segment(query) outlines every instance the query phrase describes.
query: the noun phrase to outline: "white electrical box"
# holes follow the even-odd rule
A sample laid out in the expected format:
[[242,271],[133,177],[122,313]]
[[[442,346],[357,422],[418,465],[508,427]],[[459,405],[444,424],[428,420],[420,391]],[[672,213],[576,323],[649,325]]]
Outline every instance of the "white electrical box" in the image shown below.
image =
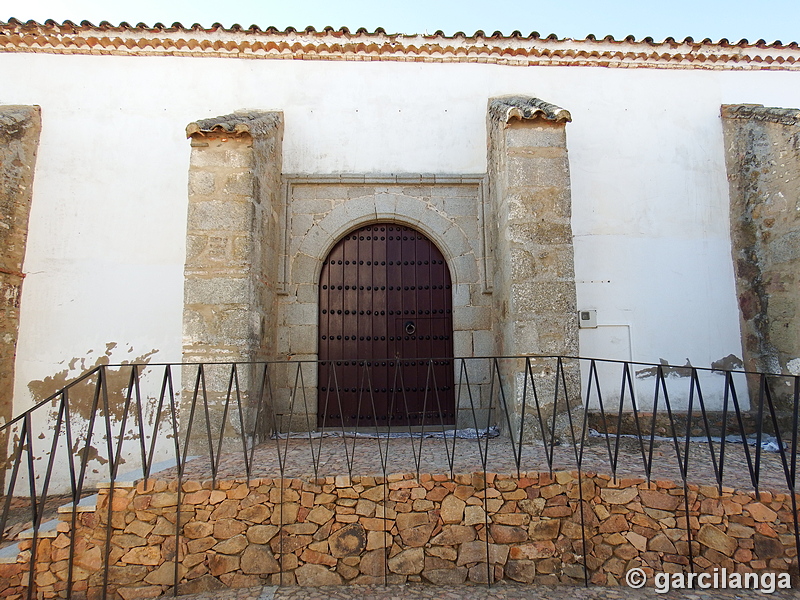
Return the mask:
[[597,328],[597,310],[582,310],[578,312],[579,320],[579,328]]

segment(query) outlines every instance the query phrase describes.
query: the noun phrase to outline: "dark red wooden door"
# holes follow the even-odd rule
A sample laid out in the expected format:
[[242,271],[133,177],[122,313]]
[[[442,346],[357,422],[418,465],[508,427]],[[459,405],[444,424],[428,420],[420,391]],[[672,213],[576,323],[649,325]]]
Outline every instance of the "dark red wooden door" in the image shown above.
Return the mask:
[[429,239],[412,228],[390,224],[373,224],[352,232],[339,241],[324,262],[320,278],[318,426],[449,425],[455,423],[455,406],[453,385],[452,296],[450,273],[443,255]]

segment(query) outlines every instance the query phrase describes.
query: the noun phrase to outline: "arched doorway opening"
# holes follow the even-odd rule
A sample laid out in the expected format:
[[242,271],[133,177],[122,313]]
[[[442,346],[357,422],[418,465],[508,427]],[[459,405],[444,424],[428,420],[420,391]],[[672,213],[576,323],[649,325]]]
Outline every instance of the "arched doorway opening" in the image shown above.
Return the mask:
[[455,406],[453,362],[452,286],[449,268],[440,250],[425,235],[410,227],[391,223],[377,223],[362,227],[345,235],[332,249],[323,264],[319,284],[319,320],[318,427],[377,427],[451,425],[455,423]]

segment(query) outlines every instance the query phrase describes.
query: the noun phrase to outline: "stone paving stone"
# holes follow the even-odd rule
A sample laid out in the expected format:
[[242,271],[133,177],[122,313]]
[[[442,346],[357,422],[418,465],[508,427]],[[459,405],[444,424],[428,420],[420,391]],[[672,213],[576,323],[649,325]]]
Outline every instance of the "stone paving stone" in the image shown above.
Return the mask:
[[684,598],[692,600],[740,600],[757,596],[777,600],[796,600],[800,595],[797,590],[777,590],[771,594],[763,595],[754,590],[673,590],[666,594],[659,594],[653,588],[633,589],[626,587],[598,587],[523,585],[500,583],[490,587],[486,586],[380,585],[357,585],[317,587],[273,587],[236,589],[179,597],[183,600],[350,600],[355,597],[364,600],[620,600],[652,600],[660,598]]
[[[418,459],[421,473],[448,473],[452,470],[456,473],[476,472],[482,470],[481,450],[487,447],[486,470],[496,473],[515,473],[517,469],[510,440],[502,438],[487,440],[398,439],[330,438],[319,439],[291,439],[265,443],[255,449],[250,476],[255,479],[281,476],[278,450],[283,458],[283,477],[322,477],[348,474],[373,475],[416,472]],[[728,443],[725,448],[723,484],[745,492],[753,489],[743,444]],[[651,480],[672,480],[680,485],[681,475],[673,441],[656,441],[653,446]],[[614,453],[616,440],[612,436],[607,443],[605,438],[589,438],[583,446],[582,471],[611,474],[609,452]],[[708,444],[690,443],[687,482],[713,486],[716,480]],[[620,478],[646,477],[641,449],[637,440],[624,438],[619,441],[616,475]],[[788,491],[779,453],[761,452],[760,489]],[[540,445],[522,445],[520,471],[548,471],[546,448]],[[245,473],[245,461],[240,451],[221,456],[217,479],[241,479]],[[564,444],[553,448],[553,470],[576,470],[575,449],[572,445]],[[185,464],[184,480],[205,480],[211,477],[210,461],[201,456]],[[175,477],[174,470],[158,474],[160,478]],[[715,458],[719,458],[719,444],[714,444]],[[318,457],[316,473],[312,456]],[[650,440],[644,440],[646,454]],[[749,448],[753,460],[755,450]]]

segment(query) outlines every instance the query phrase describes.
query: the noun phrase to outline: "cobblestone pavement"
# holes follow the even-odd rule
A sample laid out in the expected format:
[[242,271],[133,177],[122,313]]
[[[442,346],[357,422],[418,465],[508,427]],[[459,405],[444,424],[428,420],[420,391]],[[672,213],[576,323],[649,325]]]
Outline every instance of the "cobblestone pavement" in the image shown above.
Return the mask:
[[754,600],[758,598],[770,598],[774,600],[795,600],[800,597],[800,590],[777,590],[771,594],[763,594],[754,590],[674,590],[665,594],[657,593],[653,587],[635,590],[624,587],[599,587],[547,586],[508,584],[496,584],[491,587],[477,586],[391,585],[386,586],[372,585],[353,585],[329,587],[280,587],[246,588],[179,597],[183,600],[349,600],[356,597],[360,600],[621,600],[642,600],[678,598],[693,600]]
[[[274,440],[261,445],[254,450],[250,476],[256,478],[293,477],[320,477],[340,475],[381,475],[397,473],[468,473],[482,471],[484,460],[488,472],[516,474],[515,450],[520,454],[520,471],[548,471],[548,454],[543,446],[526,445],[516,449],[508,438],[474,440],[341,438],[331,438]],[[725,444],[724,460],[720,461],[720,445],[713,444],[713,458],[707,443],[689,443],[687,477],[688,483],[712,484],[716,482],[715,467],[722,470],[722,484],[745,491],[753,489],[746,451],[756,465],[756,450],[752,447],[730,443]],[[584,472],[612,474],[611,464],[616,455],[616,476],[624,478],[646,477],[645,462],[650,461],[649,440],[644,440],[644,449],[636,439],[621,438],[617,450],[615,437],[605,438],[589,438],[584,445],[580,463]],[[681,471],[673,441],[657,441],[653,444],[651,478],[681,481]],[[759,488],[781,492],[788,490],[779,453],[761,451],[759,462]],[[244,478],[246,471],[244,454],[240,451],[220,456],[217,479]],[[553,470],[577,470],[576,448],[570,444],[551,447]],[[185,464],[184,479],[211,479],[211,462],[202,456]],[[165,471],[159,477],[174,477],[175,472]],[[680,452],[685,452],[681,441]]]

